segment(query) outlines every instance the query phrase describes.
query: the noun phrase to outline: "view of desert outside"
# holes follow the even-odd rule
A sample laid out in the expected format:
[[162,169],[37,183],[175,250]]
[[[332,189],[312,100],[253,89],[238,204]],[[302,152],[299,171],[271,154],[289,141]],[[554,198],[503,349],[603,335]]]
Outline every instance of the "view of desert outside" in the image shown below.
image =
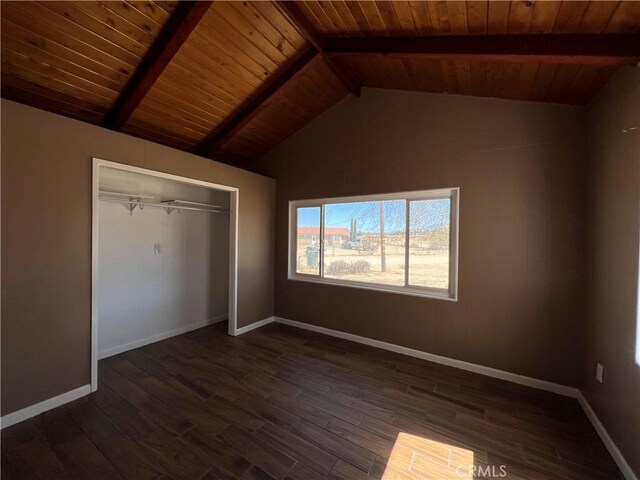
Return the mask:
[[[388,200],[325,205],[324,259],[323,276],[330,279],[348,280],[385,285],[405,286],[406,200]],[[450,243],[450,199],[430,199],[426,200],[413,200],[409,202],[409,285],[442,289],[449,289]],[[298,208],[296,272],[319,275],[319,247],[320,207]]]
[[[329,247],[325,252],[325,277],[381,284],[403,286],[404,282],[405,258],[404,245],[400,246],[386,243],[385,247],[386,251],[386,271],[381,271],[381,260],[379,249],[377,254],[371,255],[359,255],[350,250]],[[409,285],[447,289],[449,285],[449,250],[434,252],[430,252],[418,247],[412,247],[409,274]],[[335,260],[341,260],[349,262],[364,261],[370,263],[370,269],[365,273],[347,273],[330,275],[326,270],[331,270],[330,263]]]
[[450,200],[436,200],[414,201],[410,202],[409,222],[409,255],[410,263],[408,284],[410,285],[449,289],[450,255]]

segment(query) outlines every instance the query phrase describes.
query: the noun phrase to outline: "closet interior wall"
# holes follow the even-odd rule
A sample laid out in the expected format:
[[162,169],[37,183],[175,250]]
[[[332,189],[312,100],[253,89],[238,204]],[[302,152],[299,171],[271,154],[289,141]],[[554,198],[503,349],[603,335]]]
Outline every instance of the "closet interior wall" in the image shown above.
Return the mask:
[[[229,290],[229,223],[230,193],[144,174],[101,166],[99,175],[98,252],[98,358],[104,358],[141,345],[215,322],[227,319]],[[167,209],[152,205],[171,200],[179,200],[217,206],[226,211],[217,213],[185,209]],[[117,194],[129,194],[135,203],[139,197],[143,206],[127,204],[130,199]]]

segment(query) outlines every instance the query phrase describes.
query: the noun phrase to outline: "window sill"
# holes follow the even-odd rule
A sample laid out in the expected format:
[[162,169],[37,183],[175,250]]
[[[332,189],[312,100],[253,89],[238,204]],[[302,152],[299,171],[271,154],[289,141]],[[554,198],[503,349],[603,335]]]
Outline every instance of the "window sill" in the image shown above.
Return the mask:
[[338,286],[355,288],[380,292],[397,294],[427,298],[457,302],[457,295],[452,295],[451,292],[442,290],[416,287],[408,287],[363,283],[352,281],[343,281],[336,279],[329,279],[311,275],[297,274],[288,276],[288,280],[320,284],[334,286]]

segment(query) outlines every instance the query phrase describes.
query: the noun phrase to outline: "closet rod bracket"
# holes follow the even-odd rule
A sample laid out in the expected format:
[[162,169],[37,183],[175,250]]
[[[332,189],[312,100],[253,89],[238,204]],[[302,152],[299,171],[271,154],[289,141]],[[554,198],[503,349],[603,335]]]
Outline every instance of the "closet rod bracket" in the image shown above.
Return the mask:
[[171,207],[167,207],[169,208],[165,208],[166,211],[168,215],[170,215],[172,211],[176,210],[179,214],[183,213],[183,209],[181,208]]
[[144,206],[144,205],[140,199],[136,200],[131,200],[128,205],[129,211],[130,211],[130,215],[133,215],[134,209],[135,211],[136,206],[141,210],[143,210]]

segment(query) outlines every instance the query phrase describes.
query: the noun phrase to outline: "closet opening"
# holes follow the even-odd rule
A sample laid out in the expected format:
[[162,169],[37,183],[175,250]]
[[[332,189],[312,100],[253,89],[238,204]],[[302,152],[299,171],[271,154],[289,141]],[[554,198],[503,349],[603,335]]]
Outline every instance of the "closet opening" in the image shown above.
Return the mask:
[[235,337],[237,325],[237,258],[238,188],[231,187],[93,158],[92,207],[92,263],[91,388],[96,392],[98,384],[98,360],[218,322],[228,321],[228,334]]

